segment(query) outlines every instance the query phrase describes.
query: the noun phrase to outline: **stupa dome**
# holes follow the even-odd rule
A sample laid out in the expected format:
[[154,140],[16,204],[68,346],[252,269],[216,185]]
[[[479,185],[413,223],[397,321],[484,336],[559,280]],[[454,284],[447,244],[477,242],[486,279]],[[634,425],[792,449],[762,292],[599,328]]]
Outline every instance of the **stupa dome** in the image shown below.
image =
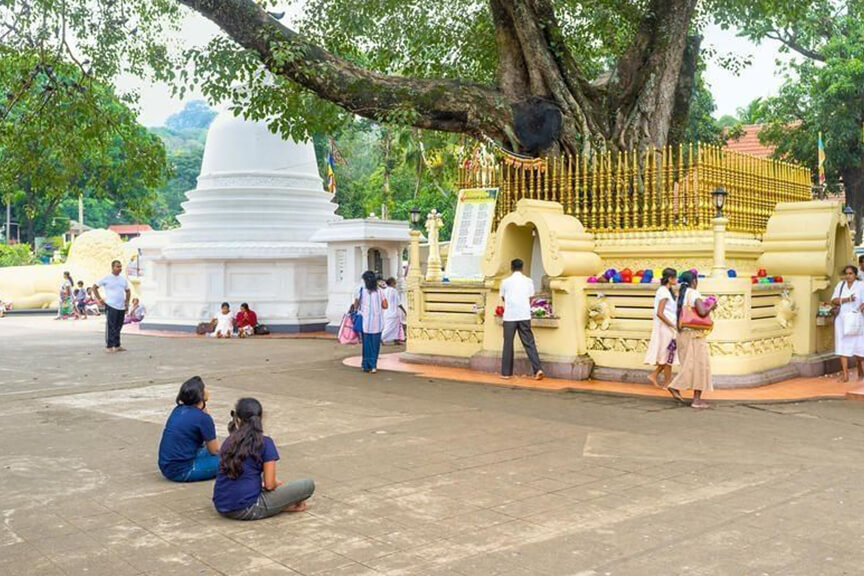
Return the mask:
[[186,193],[188,199],[183,205],[184,213],[179,216],[180,228],[172,231],[165,250],[166,256],[184,258],[222,258],[251,249],[262,256],[324,254],[324,245],[308,243],[312,234],[333,219],[335,208],[319,174],[314,147],[311,142],[296,142],[271,132],[264,121],[245,120],[224,110],[215,119],[208,132],[202,165],[196,188]]
[[217,177],[222,174],[242,172],[249,173],[275,173],[313,179],[320,185],[320,180],[314,147],[310,141],[300,143],[285,139],[269,130],[265,122],[249,121],[234,115],[230,112],[222,112],[215,119],[209,129],[199,178]]

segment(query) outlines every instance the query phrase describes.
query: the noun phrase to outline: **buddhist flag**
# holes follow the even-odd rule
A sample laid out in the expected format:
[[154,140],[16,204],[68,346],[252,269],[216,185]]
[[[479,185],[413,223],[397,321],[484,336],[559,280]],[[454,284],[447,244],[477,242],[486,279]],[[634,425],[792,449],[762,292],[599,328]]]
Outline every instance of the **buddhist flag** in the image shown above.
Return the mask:
[[820,185],[824,185],[826,181],[825,174],[824,165],[826,158],[822,136],[822,132],[819,132],[818,137],[818,180]]
[[335,163],[332,150],[328,155],[327,160],[328,189],[331,194],[335,194],[336,190]]

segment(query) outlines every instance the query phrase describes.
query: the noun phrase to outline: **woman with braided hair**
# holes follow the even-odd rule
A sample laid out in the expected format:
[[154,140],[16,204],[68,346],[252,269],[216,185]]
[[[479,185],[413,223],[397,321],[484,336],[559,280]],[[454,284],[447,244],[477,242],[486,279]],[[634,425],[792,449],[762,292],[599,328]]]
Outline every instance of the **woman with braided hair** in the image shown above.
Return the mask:
[[710,353],[706,339],[708,330],[682,324],[682,316],[685,312],[692,316],[694,314],[701,318],[707,318],[716,306],[716,302],[706,302],[698,291],[698,278],[693,272],[688,271],[681,274],[677,303],[678,329],[677,348],[682,368],[669,385],[668,390],[677,400],[682,401],[680,391],[693,390],[693,398],[690,406],[698,409],[710,407],[701,397],[704,392],[713,390],[710,363]]
[[299,512],[306,509],[305,501],[313,494],[315,487],[312,479],[295,480],[286,484],[276,479],[276,465],[279,455],[273,440],[263,433],[263,410],[259,401],[253,398],[240,398],[231,412],[232,419],[229,425],[229,436],[222,445],[219,470],[214,487],[213,502],[218,512],[226,517],[239,520],[257,520],[273,516],[283,512]]

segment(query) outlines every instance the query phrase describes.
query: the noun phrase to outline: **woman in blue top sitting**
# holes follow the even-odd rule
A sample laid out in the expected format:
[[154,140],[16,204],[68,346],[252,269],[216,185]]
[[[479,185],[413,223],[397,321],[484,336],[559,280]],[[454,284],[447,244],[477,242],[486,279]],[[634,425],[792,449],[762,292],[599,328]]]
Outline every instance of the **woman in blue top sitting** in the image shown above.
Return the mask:
[[253,398],[240,398],[231,414],[232,420],[229,426],[229,436],[222,445],[219,471],[214,488],[213,500],[216,510],[225,517],[241,520],[257,520],[276,515],[282,512],[298,512],[306,509],[305,500],[312,496],[315,488],[313,480],[303,479],[284,484],[276,479],[276,461],[280,458],[272,438],[263,435],[261,403]]
[[176,406],[166,422],[159,448],[159,468],[167,479],[178,482],[192,482],[212,479],[216,477],[219,464],[219,451],[214,422],[206,410],[206,405],[209,395],[204,383],[199,376],[195,376],[183,383],[176,399]]

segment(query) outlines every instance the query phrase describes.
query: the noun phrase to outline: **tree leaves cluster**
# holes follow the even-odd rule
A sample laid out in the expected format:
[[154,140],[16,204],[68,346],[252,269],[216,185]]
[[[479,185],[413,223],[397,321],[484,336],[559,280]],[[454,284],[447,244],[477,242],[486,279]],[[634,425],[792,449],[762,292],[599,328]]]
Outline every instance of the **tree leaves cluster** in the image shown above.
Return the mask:
[[118,98],[111,87],[96,81],[78,65],[67,61],[55,53],[38,50],[16,51],[0,46],[0,186],[4,201],[11,202],[21,227],[22,241],[34,242],[36,234],[49,235],[63,231],[68,222],[57,219],[57,210],[64,200],[85,193],[95,198],[113,198],[132,214],[147,216],[155,199],[154,189],[163,183],[168,171],[164,145],[137,122],[134,112]]

